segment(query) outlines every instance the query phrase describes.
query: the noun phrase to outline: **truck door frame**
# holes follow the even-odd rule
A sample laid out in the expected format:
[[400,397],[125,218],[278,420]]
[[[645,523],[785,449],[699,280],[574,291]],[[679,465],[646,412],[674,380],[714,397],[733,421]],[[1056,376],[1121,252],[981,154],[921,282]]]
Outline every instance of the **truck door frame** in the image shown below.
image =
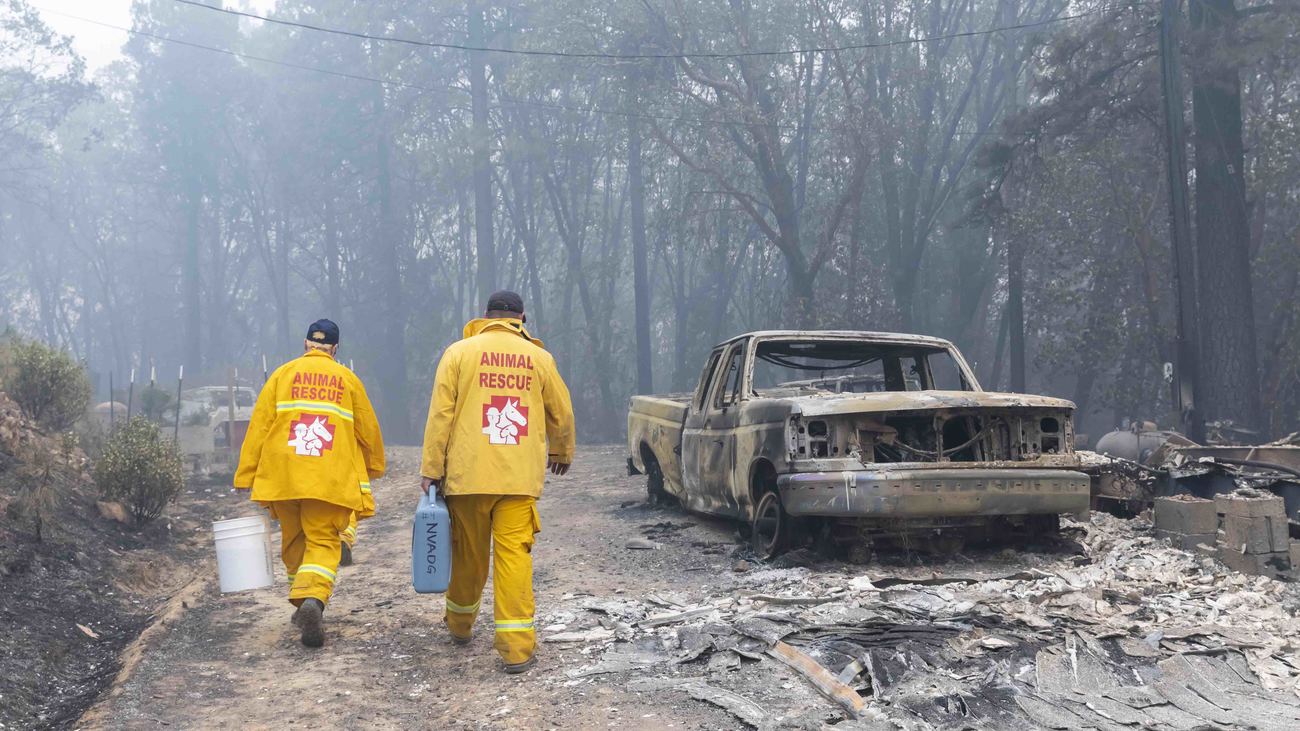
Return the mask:
[[[736,470],[736,435],[742,403],[746,398],[748,339],[742,339],[716,349],[710,357],[711,370],[693,399],[684,424],[682,440],[682,472],[688,506],[697,510],[739,517],[740,509],[731,487]],[[731,400],[723,404],[723,398],[729,388]],[[735,370],[730,366],[735,360]]]

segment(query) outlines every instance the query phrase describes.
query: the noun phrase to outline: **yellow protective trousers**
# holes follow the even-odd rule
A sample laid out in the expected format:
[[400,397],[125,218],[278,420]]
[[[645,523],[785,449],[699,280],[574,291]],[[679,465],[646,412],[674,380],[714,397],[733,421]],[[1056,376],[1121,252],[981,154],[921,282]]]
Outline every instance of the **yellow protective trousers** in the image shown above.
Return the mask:
[[340,534],[347,528],[352,509],[319,500],[301,499],[268,502],[272,516],[280,522],[282,537],[282,557],[291,585],[288,599],[297,606],[306,598],[315,598],[328,605],[336,578],[340,553]]
[[447,496],[447,502],[451,518],[452,566],[450,583],[446,598],[446,621],[451,632],[458,637],[470,637],[488,574],[490,551],[493,560],[492,571],[494,590],[495,647],[505,662],[511,664],[524,662],[532,656],[536,645],[531,551],[535,534],[541,530],[534,497],[523,495],[470,494]]
[[357,538],[357,528],[358,520],[356,512],[351,512],[349,518],[347,526],[340,534],[340,540],[351,548],[355,545]]

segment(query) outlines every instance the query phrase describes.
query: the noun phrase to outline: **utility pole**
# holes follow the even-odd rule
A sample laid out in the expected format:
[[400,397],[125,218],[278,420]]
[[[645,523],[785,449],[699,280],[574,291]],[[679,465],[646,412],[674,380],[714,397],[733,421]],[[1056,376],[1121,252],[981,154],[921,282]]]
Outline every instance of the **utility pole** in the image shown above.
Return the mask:
[[[487,297],[498,288],[493,225],[493,197],[491,183],[491,161],[486,68],[486,54],[482,51],[468,51],[468,73],[471,90],[471,110],[472,122],[471,147],[477,270],[476,280],[478,292],[476,307],[481,308],[486,302]],[[467,3],[469,40],[471,45],[479,48],[485,44],[485,7],[477,0]]]
[[1195,186],[1192,204],[1197,262],[1198,386],[1196,409],[1207,422],[1229,422],[1242,438],[1257,436],[1262,420],[1252,279],[1251,232],[1247,207],[1239,39],[1239,16],[1234,0],[1188,0],[1189,39],[1196,63],[1190,75]]
[[1170,224],[1176,316],[1175,357],[1173,372],[1173,396],[1180,415],[1182,431],[1194,442],[1204,443],[1204,422],[1197,408],[1196,398],[1199,388],[1197,342],[1197,266],[1190,228],[1187,188],[1187,169],[1183,95],[1179,51],[1180,0],[1162,0],[1160,31],[1160,45],[1168,186],[1170,201]]

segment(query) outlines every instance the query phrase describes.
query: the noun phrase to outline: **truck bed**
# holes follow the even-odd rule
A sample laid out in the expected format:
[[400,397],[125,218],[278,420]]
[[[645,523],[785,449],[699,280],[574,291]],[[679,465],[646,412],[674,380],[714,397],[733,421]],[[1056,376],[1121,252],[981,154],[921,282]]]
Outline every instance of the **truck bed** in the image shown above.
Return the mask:
[[640,414],[649,418],[672,421],[679,429],[685,419],[691,394],[671,394],[669,395],[641,395],[633,396],[631,400],[631,412]]
[[641,395],[632,397],[628,417],[628,448],[629,466],[642,473],[648,472],[647,464],[648,458],[654,461],[663,476],[665,489],[672,494],[680,494],[681,480],[680,448],[683,425],[691,398],[691,394],[672,394],[668,395]]

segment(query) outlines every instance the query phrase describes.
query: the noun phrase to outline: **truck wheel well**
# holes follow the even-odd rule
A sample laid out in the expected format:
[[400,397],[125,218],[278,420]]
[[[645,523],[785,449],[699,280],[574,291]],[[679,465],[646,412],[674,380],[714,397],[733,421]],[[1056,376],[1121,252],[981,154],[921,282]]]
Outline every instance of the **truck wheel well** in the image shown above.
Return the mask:
[[756,506],[764,492],[777,490],[777,475],[774,465],[765,459],[759,459],[752,465],[750,473],[750,484],[749,488],[751,501],[750,508]]
[[640,450],[645,472],[647,476],[647,495],[650,505],[676,505],[676,498],[665,490],[665,480],[661,466],[650,445],[642,441]]
[[646,474],[651,474],[652,466],[653,463],[654,468],[658,468],[658,460],[649,444],[643,441],[640,445],[640,454]]

